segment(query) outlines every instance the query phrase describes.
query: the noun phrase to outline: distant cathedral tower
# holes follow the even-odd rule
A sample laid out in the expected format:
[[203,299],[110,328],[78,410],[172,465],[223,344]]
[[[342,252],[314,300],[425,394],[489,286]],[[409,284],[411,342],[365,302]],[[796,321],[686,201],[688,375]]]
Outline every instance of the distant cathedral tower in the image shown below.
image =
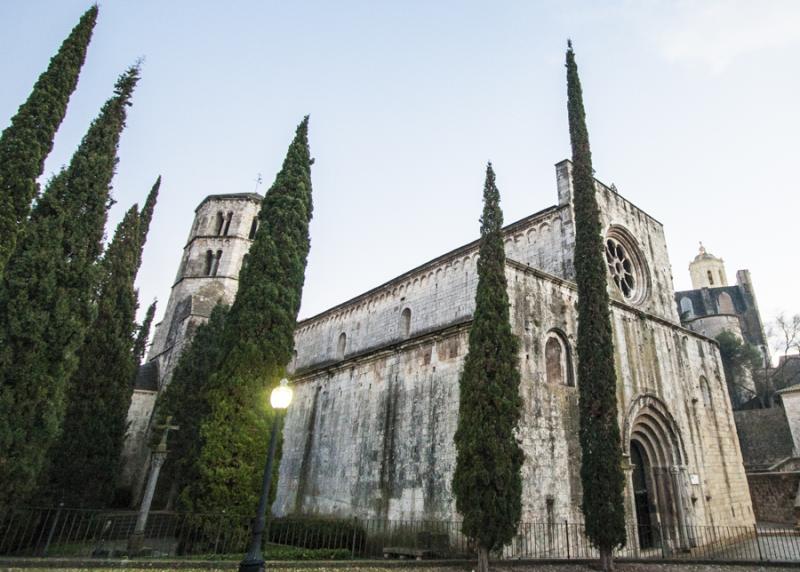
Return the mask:
[[690,264],[689,267],[693,289],[708,288],[714,288],[728,285],[723,259],[717,257],[707,252],[702,243],[700,243],[700,249],[699,253]]
[[[726,330],[741,340],[758,348],[768,361],[769,352],[749,270],[739,270],[736,274],[736,285],[728,285],[723,259],[710,254],[701,243],[699,252],[689,266],[693,290],[675,292],[675,299],[683,326],[708,337],[715,338]],[[738,409],[755,396],[755,384],[749,372],[742,372],[742,378],[729,387],[729,392],[734,409]]]

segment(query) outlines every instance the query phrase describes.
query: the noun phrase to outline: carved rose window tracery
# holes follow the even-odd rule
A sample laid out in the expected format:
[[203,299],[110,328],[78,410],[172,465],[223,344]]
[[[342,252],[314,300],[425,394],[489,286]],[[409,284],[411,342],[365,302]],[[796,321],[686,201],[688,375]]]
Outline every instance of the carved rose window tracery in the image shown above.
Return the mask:
[[621,227],[612,226],[607,235],[604,244],[604,254],[610,276],[617,290],[625,301],[632,304],[639,304],[645,299],[648,289],[648,275],[644,258],[639,250],[635,245],[635,240]]
[[634,273],[634,265],[625,247],[618,241],[610,236],[606,241],[605,253],[607,264],[613,280],[617,287],[626,299],[632,298],[636,288],[637,278]]

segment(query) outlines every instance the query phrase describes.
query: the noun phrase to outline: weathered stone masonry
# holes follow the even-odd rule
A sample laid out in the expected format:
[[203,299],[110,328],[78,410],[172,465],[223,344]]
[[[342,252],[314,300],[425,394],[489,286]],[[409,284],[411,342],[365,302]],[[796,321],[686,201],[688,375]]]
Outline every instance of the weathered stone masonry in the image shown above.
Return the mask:
[[[455,458],[453,439],[458,413],[458,377],[463,363],[476,286],[477,243],[472,243],[423,265],[375,289],[299,324],[296,336],[295,401],[287,414],[278,496],[273,509],[278,514],[298,512],[395,519],[458,519],[450,487]],[[633,305],[610,283],[614,304],[612,312],[619,381],[619,412],[627,454],[633,441],[648,459],[651,523],[661,523],[686,536],[689,524],[743,524],[754,520],[716,343],[680,327],[673,299],[672,276],[661,224],[607,187],[597,183],[605,233],[616,236],[638,255],[639,289]],[[522,390],[525,404],[519,432],[527,459],[523,468],[523,521],[580,520],[580,497],[577,390],[574,385],[576,314],[572,264],[573,236],[569,161],[557,165],[559,204],[506,227],[507,273],[514,331],[521,339]],[[628,481],[628,516],[634,520],[637,506]]]
[[[458,519],[450,485],[455,459],[453,438],[458,418],[459,376],[463,363],[474,304],[478,245],[476,241],[435,259],[349,301],[298,324],[293,363],[295,399],[287,414],[275,514],[310,513],[389,519]],[[681,327],[675,306],[672,276],[662,224],[598,181],[597,191],[606,242],[606,258],[618,281],[609,279],[618,378],[619,419],[623,434],[628,479],[626,497],[629,520],[663,525],[666,534],[691,545],[691,525],[752,524],[753,516],[717,346],[712,340]],[[523,469],[523,522],[580,521],[579,428],[575,371],[576,296],[572,258],[574,247],[571,164],[565,160],[556,166],[558,204],[505,227],[506,265],[513,330],[519,337],[524,408],[519,433],[526,459]],[[201,202],[175,287],[148,359],[159,366],[160,388],[166,384],[180,350],[217,300],[232,301],[241,259],[249,246],[246,221],[258,211],[257,195],[219,195]],[[233,256],[223,257],[216,276],[207,276],[206,255],[219,249]],[[233,212],[229,238],[216,232],[218,212]]]

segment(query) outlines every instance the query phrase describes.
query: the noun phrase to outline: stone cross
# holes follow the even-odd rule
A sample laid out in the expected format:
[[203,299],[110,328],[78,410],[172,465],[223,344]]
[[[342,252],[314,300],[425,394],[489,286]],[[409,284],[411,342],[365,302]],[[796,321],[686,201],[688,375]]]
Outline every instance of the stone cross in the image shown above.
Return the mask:
[[153,449],[151,460],[151,468],[143,498],[140,507],[135,529],[128,542],[128,552],[137,552],[141,550],[144,540],[144,535],[147,521],[156,486],[160,471],[165,461],[168,452],[167,445],[167,440],[170,430],[178,430],[179,427],[171,424],[172,416],[168,416],[163,424],[156,425],[155,428],[163,430],[161,439],[157,446]]

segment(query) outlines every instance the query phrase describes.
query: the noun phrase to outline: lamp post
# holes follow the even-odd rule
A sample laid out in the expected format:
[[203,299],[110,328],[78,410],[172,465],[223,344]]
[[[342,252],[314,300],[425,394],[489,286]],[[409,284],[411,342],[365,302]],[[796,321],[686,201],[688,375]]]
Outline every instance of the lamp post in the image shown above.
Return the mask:
[[240,563],[239,572],[263,572],[265,568],[261,547],[266,521],[266,516],[272,473],[272,469],[276,446],[278,429],[284,412],[292,401],[292,391],[288,386],[288,379],[281,379],[280,385],[273,390],[270,396],[270,404],[276,412],[271,431],[268,456],[263,477],[261,494],[249,548],[245,557]]

